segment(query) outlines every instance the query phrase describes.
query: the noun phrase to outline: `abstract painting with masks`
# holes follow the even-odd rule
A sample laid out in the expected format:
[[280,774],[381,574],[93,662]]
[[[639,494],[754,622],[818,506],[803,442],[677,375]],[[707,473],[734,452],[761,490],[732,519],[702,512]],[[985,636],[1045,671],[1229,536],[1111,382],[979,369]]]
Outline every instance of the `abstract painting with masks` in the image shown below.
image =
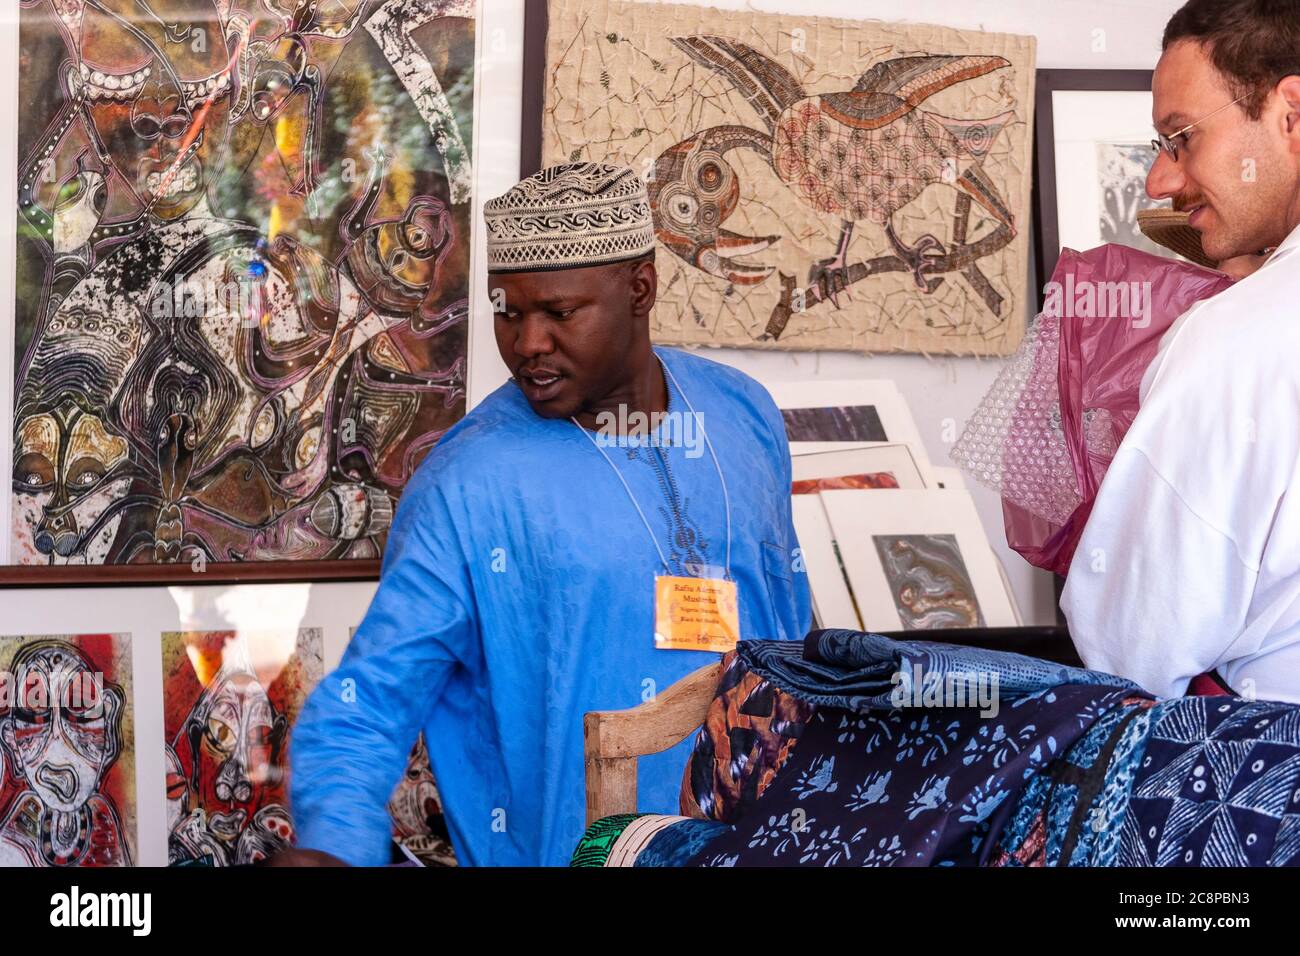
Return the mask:
[[421,732],[409,756],[407,765],[389,800],[388,808],[393,824],[393,840],[407,855],[426,867],[456,866],[457,862],[441,800],[430,764],[426,739]]
[[130,638],[126,635],[96,634],[91,635],[0,637],[0,867],[78,866],[83,867],[131,866],[136,859],[135,752]]
[[475,5],[473,0],[20,0],[18,244],[10,565],[117,565],[208,564],[373,559],[380,557],[396,501],[416,466],[465,409]]
[[603,160],[629,164],[647,179],[659,243],[659,295],[654,332],[658,342],[767,348],[1010,354],[1023,336],[1026,279],[1035,39],[919,25],[724,11],[696,6],[590,0],[550,0],[541,138],[544,162]]
[[168,851],[169,865],[224,866],[257,862],[292,842],[294,831],[288,809],[287,757],[291,728],[309,692],[323,675],[322,633],[318,628],[246,634],[232,631],[170,632],[162,636],[164,729],[166,746]]

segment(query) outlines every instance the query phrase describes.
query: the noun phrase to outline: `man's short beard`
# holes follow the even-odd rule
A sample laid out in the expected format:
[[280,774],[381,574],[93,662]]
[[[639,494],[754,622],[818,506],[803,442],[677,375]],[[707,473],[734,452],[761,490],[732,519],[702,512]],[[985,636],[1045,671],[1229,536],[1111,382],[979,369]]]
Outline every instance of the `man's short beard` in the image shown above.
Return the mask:
[[1280,218],[1275,222],[1271,220],[1282,215],[1276,211],[1272,217],[1260,216],[1256,222],[1248,222],[1242,217],[1230,222],[1216,207],[1213,211],[1218,228],[1212,233],[1202,232],[1202,247],[1207,257],[1217,262],[1240,256],[1254,255],[1279,243],[1278,233],[1284,232]]
[[1269,150],[1269,144],[1261,130],[1249,127],[1242,143],[1242,156],[1255,158],[1252,180],[1246,179],[1243,164],[1242,180],[1227,196],[1240,202],[1232,209],[1226,209],[1216,200],[1211,211],[1217,227],[1212,234],[1202,233],[1202,247],[1208,257],[1217,261],[1257,253],[1280,244],[1295,224],[1288,222],[1300,192],[1300,178],[1287,161]]

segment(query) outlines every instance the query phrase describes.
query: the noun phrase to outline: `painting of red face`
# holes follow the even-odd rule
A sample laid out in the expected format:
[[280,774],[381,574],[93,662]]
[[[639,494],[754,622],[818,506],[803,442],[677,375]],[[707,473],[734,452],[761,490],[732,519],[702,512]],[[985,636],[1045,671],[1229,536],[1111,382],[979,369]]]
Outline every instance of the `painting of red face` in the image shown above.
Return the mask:
[[168,633],[163,636],[165,734],[172,755],[167,797],[177,805],[170,807],[169,861],[173,864],[198,861],[218,866],[252,862],[290,841],[293,827],[287,811],[287,749],[291,727],[309,690],[322,676],[321,631],[308,630],[249,634],[225,631]]
[[128,636],[103,634],[0,638],[0,866],[129,866],[135,855],[135,814],[133,722],[130,710],[131,662]]
[[94,129],[119,175],[133,191],[141,207],[160,220],[169,221],[184,215],[202,198],[209,175],[215,173],[228,132],[235,51],[229,50],[213,0],[104,0],[105,12],[88,5],[84,13],[81,76]]

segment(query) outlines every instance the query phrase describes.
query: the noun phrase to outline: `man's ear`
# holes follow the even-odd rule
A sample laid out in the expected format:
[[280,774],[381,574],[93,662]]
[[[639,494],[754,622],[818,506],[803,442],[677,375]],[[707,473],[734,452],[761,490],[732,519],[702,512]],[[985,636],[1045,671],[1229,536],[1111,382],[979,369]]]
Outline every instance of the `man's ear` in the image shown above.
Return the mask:
[[1275,89],[1281,99],[1283,110],[1282,118],[1284,126],[1284,133],[1288,140],[1290,151],[1294,154],[1300,154],[1300,75],[1291,75],[1282,79]]
[[647,317],[653,309],[657,296],[657,272],[653,258],[635,262],[630,280],[632,314],[638,317]]

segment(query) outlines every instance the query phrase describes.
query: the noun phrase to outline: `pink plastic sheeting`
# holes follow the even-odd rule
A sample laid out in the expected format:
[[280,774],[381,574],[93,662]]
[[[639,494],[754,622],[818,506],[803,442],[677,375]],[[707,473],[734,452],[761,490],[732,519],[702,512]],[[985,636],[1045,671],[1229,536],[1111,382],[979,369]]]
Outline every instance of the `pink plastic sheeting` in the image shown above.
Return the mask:
[[1066,574],[1106,469],[1137,414],[1142,376],[1157,353],[1161,337],[1175,320],[1197,302],[1221,292],[1233,283],[1227,276],[1186,263],[1110,243],[1084,253],[1064,249],[1045,295],[1044,311],[1033,320],[1020,347],[977,408],[951,455],[971,477],[1001,493],[1008,545],[1035,566]]

